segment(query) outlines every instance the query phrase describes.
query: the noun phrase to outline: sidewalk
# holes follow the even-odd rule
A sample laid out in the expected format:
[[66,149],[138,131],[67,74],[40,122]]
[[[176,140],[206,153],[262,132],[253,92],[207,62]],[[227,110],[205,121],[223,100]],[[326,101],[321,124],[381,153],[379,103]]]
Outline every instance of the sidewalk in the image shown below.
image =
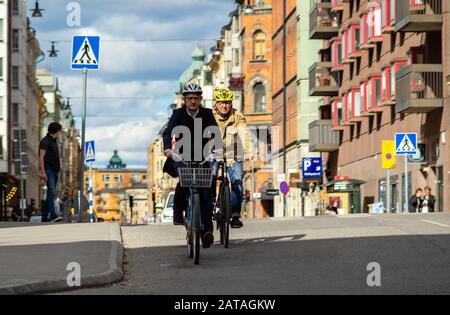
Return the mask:
[[110,284],[120,281],[123,277],[123,250],[120,226],[116,224],[101,223],[95,224],[22,224],[0,223],[0,294],[26,294],[52,292],[58,292],[73,289],[68,287],[66,279],[71,272],[66,270],[69,263],[78,263],[81,267],[81,286],[86,287]]

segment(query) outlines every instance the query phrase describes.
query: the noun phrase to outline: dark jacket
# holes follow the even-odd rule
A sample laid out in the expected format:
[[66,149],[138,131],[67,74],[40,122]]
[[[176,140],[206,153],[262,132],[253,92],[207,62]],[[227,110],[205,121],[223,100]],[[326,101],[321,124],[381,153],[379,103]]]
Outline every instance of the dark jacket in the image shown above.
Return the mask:
[[[431,212],[435,212],[436,198],[435,196],[431,195],[429,195],[428,198],[428,211]],[[422,204],[424,203],[425,199],[424,195],[422,198]]]
[[[183,106],[182,108],[174,110],[167,127],[163,133],[163,138],[164,150],[172,149],[172,139],[174,135],[178,144],[183,144],[178,153],[180,154],[189,156],[191,161],[202,162],[206,157],[204,154],[204,148],[210,145],[211,138],[213,139],[217,149],[222,147],[222,137],[217,123],[211,109],[200,107],[199,112],[195,119],[188,114],[186,107]],[[172,159],[168,159],[164,166],[164,171],[173,177],[176,177],[176,172],[173,167],[173,163]],[[189,130],[190,135],[182,134],[175,134],[177,131],[177,127],[186,127],[186,131]],[[211,133],[204,134],[207,128],[213,132]],[[189,153],[185,151],[189,149]]]
[[414,195],[410,197],[409,204],[409,213],[414,213],[421,212],[423,200],[421,197],[418,197]]

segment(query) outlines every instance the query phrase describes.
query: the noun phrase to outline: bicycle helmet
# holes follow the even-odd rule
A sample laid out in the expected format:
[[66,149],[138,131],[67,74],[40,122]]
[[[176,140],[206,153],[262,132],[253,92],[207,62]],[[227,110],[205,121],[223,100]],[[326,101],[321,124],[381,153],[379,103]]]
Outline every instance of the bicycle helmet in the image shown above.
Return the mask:
[[190,83],[184,86],[182,93],[184,95],[193,93],[196,94],[201,94],[203,93],[202,89],[199,85],[192,83]]
[[216,89],[214,95],[214,100],[217,102],[229,102],[234,100],[234,95],[230,90],[226,89]]

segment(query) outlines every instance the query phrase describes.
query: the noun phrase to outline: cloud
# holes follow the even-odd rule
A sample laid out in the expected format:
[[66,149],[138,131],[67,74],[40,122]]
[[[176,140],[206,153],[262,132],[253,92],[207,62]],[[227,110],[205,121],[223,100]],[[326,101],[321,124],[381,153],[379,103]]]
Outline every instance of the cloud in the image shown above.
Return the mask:
[[[43,18],[31,18],[32,27],[36,29],[42,50],[47,51],[50,47],[49,41],[60,40],[55,47],[60,50],[58,58],[47,58],[37,66],[52,69],[59,78],[61,92],[64,97],[72,97],[71,104],[79,126],[81,114],[81,89],[82,81],[80,73],[70,71],[71,39],[74,34],[101,35],[102,39],[100,60],[101,70],[97,72],[90,72],[88,82],[88,106],[87,139],[95,139],[97,143],[98,166],[105,166],[116,148],[126,164],[146,166],[147,162],[147,148],[167,120],[169,104],[173,102],[179,76],[189,66],[193,49],[199,44],[208,49],[213,43],[212,39],[219,37],[221,27],[230,21],[228,14],[237,6],[233,0],[135,0],[131,1],[115,0],[74,0],[82,6],[81,28],[71,28],[66,25],[67,14],[66,7],[72,0],[48,0],[39,3],[45,10]],[[34,4],[33,0],[29,1],[30,10]],[[182,39],[177,41],[165,41],[169,39]]]

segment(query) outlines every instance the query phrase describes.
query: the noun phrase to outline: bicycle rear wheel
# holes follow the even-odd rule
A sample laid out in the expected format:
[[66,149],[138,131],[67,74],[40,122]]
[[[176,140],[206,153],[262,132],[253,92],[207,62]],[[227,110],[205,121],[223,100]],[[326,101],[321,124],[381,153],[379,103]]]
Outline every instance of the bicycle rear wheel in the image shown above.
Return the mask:
[[229,248],[230,227],[231,215],[231,208],[230,189],[228,186],[224,186],[221,195],[221,211],[222,215],[221,222],[221,243],[225,248]]
[[195,264],[199,264],[200,256],[200,249],[201,227],[201,222],[200,218],[201,214],[201,210],[200,197],[198,193],[197,193],[193,195],[192,202],[193,215],[192,226],[192,236],[191,234],[193,249],[193,254],[194,262]]
[[186,216],[185,222],[187,235],[186,239],[187,241],[187,245],[188,257],[192,259],[193,257],[194,259],[194,251],[193,232],[193,228],[191,218],[191,203],[192,198],[190,198],[190,204],[187,211]]

